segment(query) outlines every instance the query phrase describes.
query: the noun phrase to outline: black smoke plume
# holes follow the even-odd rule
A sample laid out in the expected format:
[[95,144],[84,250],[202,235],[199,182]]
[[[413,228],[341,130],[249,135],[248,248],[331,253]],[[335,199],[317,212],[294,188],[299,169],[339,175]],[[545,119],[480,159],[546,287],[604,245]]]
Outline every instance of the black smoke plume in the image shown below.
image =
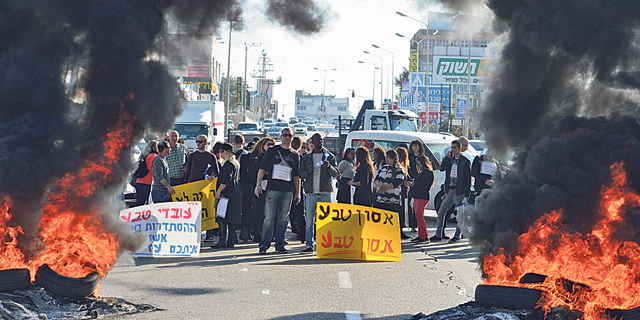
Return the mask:
[[[167,131],[181,112],[177,82],[160,62],[149,59],[159,35],[166,31],[166,19],[177,21],[183,29],[198,32],[205,30],[215,31],[223,21],[241,19],[243,1],[221,0],[0,0],[0,125],[0,201],[11,200],[12,225],[22,226],[31,239],[37,239],[40,211],[55,183],[67,173],[75,171],[86,159],[104,154],[103,141],[123,112],[135,116],[130,144],[139,141],[145,130],[157,132]],[[126,147],[115,170],[115,176],[96,179],[100,191],[89,200],[95,207],[120,192],[125,180],[132,170],[130,151]],[[276,19],[296,31],[307,34],[321,30],[324,12],[319,12],[311,23]],[[76,89],[74,79],[67,82],[69,75],[77,74],[78,69],[86,70],[85,100],[81,105],[72,102]],[[36,241],[21,240],[20,245],[27,255],[37,254]],[[313,2],[305,2],[311,10],[317,8]],[[88,204],[77,202],[78,208]]]
[[312,0],[267,0],[267,16],[284,26],[289,26],[297,32],[304,35],[314,34],[322,30],[326,21],[326,10],[321,8]]
[[[485,5],[493,12],[493,29],[499,34],[500,50],[486,90],[480,115],[480,128],[489,146],[500,151],[514,149],[520,152],[515,168],[477,199],[475,207],[468,210],[464,220],[471,234],[471,242],[481,248],[481,255],[495,252],[502,247],[507,255],[515,249],[517,237],[526,231],[540,216],[553,210],[562,210],[564,223],[579,232],[588,233],[598,219],[602,187],[611,183],[610,165],[619,162],[623,163],[633,189],[640,190],[640,173],[638,169],[640,129],[638,122],[638,89],[640,84],[639,65],[636,58],[640,52],[637,42],[640,23],[640,3],[625,1],[598,1],[505,0],[469,1],[439,0],[449,9],[472,13],[471,5]],[[639,243],[637,208],[626,208],[616,236]]]

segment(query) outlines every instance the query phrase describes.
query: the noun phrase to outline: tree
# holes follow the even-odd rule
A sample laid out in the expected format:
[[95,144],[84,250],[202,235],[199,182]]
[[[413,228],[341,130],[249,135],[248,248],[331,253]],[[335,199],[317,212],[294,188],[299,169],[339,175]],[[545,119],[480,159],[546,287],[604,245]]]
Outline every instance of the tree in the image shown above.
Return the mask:
[[409,70],[405,67],[403,67],[403,71],[395,78],[395,86],[401,89],[402,87],[402,82],[404,81],[408,81],[409,79]]

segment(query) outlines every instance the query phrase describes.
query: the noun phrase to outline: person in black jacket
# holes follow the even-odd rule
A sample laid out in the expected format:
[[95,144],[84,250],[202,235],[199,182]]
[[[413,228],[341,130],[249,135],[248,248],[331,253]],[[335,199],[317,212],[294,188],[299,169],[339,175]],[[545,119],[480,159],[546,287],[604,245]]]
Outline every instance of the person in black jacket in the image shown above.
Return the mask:
[[[239,179],[239,175],[240,165],[235,158],[232,145],[224,142],[220,147],[225,161],[221,169],[218,177],[215,198],[219,200],[223,198],[228,198],[228,204],[224,217],[218,216],[219,212],[216,212],[216,220],[219,225],[219,242],[211,248],[217,248],[234,247],[236,231],[241,222],[242,199],[243,195]],[[220,209],[219,204],[217,210]]]
[[[261,237],[262,227],[264,220],[264,211],[266,195],[263,193],[257,196],[252,192],[252,208],[253,206],[252,224],[253,242],[257,243],[261,242]],[[252,153],[253,167],[253,173],[251,174],[256,180],[253,180],[254,187],[256,185],[258,171],[260,167],[266,151],[269,148],[275,146],[275,140],[270,137],[264,137],[256,145]],[[267,182],[265,178],[264,186],[266,189]]]
[[[436,234],[430,238],[430,242],[441,241],[444,231],[445,216],[448,210],[453,206],[458,206],[468,199],[470,193],[471,177],[470,169],[471,165],[470,161],[461,154],[461,145],[460,141],[456,140],[451,142],[451,150],[443,160],[439,169],[441,171],[446,171],[445,180],[445,196],[438,212]],[[456,227],[455,235],[449,241],[449,243],[455,243],[460,241],[460,237],[461,231],[459,227]]]
[[500,165],[496,159],[494,159],[486,154],[479,155],[481,156],[476,156],[472,163],[471,174],[475,179],[474,188],[474,193],[471,198],[470,201],[471,204],[475,204],[475,199],[484,189],[488,189],[495,182],[492,178],[495,172],[500,173]]
[[242,202],[242,215],[240,240],[247,241],[251,239],[250,232],[252,217],[252,192],[255,186],[255,176],[253,176],[253,161],[250,153],[243,148],[245,140],[242,135],[236,135],[234,138],[234,148],[233,152],[235,155],[235,159],[240,163],[240,172],[239,176],[241,188],[243,193]]
[[368,149],[361,147],[357,147],[355,154],[356,163],[355,168],[355,175],[353,180],[349,181],[349,185],[355,187],[355,192],[353,198],[353,204],[356,205],[367,206],[371,207],[373,203],[372,183],[374,175],[373,166]]
[[411,187],[410,194],[414,201],[414,207],[415,215],[418,227],[418,236],[410,241],[417,243],[429,242],[425,219],[424,218],[424,210],[429,201],[429,193],[434,181],[434,176],[432,166],[429,160],[424,156],[418,156],[416,159],[416,168],[418,174],[413,181],[408,182],[409,186]]

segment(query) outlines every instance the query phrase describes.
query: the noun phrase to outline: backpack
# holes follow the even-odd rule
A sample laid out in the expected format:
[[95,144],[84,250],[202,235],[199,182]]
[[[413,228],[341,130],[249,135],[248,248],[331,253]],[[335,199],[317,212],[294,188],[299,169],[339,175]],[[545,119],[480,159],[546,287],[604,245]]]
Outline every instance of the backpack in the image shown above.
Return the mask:
[[146,158],[148,155],[144,157],[141,157],[138,161],[138,166],[136,170],[134,171],[133,176],[137,178],[142,178],[148,175],[149,171],[146,164]]

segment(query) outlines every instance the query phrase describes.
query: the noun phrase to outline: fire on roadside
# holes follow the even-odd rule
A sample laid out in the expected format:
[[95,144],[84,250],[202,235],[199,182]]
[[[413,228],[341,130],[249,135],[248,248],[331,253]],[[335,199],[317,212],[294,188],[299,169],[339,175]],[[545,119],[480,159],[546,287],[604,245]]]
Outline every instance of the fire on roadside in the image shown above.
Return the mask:
[[[616,234],[616,225],[622,222],[623,215],[634,208],[640,208],[640,196],[629,187],[622,162],[610,166],[612,180],[611,184],[602,188],[600,207],[600,218],[590,233],[582,234],[562,223],[563,215],[562,211],[553,211],[544,215],[525,233],[518,238],[518,250],[513,254],[505,255],[504,251],[484,256],[482,269],[486,276],[484,280],[484,284],[528,287],[545,291],[538,304],[546,309],[558,306],[564,306],[584,313],[584,319],[608,319],[604,314],[604,309],[629,309],[640,306],[640,246],[636,242],[623,240],[621,235]],[[520,279],[529,272],[548,276],[542,284],[520,283]]]
[[10,218],[11,201],[7,197],[0,204],[0,235],[3,240],[0,244],[0,270],[15,268],[29,268],[32,280],[34,281],[37,268],[46,263],[51,269],[64,276],[79,278],[97,272],[102,279],[115,263],[119,246],[116,235],[105,230],[100,209],[94,200],[105,184],[117,178],[115,170],[121,156],[129,150],[132,133],[133,116],[123,111],[117,122],[104,139],[101,150],[87,158],[77,171],[68,173],[55,184],[48,196],[43,208],[39,224],[40,238],[46,247],[42,253],[32,260],[25,261],[25,256],[19,248],[17,235],[23,232],[20,226],[12,227],[6,225]]

